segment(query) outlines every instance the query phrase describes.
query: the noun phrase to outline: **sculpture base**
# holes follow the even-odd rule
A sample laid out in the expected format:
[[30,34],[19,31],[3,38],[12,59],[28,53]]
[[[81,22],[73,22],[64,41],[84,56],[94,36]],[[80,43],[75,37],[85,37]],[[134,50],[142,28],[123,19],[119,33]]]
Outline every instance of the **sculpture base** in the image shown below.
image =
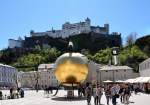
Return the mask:
[[74,96],[74,91],[72,90],[68,90],[67,93],[67,98],[73,98]]

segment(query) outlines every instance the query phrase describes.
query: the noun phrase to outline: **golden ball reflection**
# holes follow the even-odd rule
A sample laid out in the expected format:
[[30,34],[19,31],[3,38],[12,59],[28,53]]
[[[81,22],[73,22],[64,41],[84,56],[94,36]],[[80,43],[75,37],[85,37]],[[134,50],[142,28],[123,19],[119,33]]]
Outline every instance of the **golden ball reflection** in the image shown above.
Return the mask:
[[83,82],[86,78],[88,74],[88,68],[86,64],[82,64],[71,61],[73,60],[67,59],[69,60],[66,60],[62,63],[58,65],[57,66],[55,70],[55,75],[57,79],[60,83],[69,83],[67,84],[72,83],[79,83]]

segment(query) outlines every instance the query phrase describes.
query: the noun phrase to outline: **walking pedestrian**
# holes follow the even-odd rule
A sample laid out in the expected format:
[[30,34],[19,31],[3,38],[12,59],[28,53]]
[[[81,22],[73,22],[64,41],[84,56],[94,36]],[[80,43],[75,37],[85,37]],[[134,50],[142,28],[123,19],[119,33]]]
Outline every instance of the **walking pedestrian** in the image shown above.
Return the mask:
[[113,86],[111,88],[112,101],[112,104],[115,105],[116,105],[116,99],[118,96],[117,92],[118,92],[116,85],[117,84],[113,84]]
[[131,94],[131,93],[130,89],[128,85],[126,85],[124,93],[124,102],[125,104],[129,104],[129,98]]
[[103,92],[102,88],[98,83],[97,87],[98,95],[98,104],[101,105],[101,98],[103,94]]
[[92,88],[90,84],[88,83],[87,82],[85,91],[87,102],[87,104],[90,105],[91,103],[92,90]]
[[98,88],[95,84],[93,87],[93,91],[94,103],[96,105],[98,105]]
[[124,89],[125,89],[123,85],[121,85],[119,92],[120,98],[120,102],[123,103],[124,103]]
[[107,85],[104,90],[105,92],[106,99],[107,103],[107,105],[109,105],[109,101],[111,97],[111,86],[109,85]]

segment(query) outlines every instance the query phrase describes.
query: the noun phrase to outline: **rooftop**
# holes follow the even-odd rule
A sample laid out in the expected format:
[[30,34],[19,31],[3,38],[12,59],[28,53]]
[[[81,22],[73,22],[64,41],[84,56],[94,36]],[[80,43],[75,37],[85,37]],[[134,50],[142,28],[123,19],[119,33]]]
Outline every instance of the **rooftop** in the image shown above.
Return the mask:
[[0,63],[0,66],[10,67],[11,68],[15,68],[9,65],[7,65]]
[[150,58],[149,58],[145,60],[141,63],[139,64],[142,64],[146,62],[150,61]]
[[40,68],[44,69],[42,68],[49,69],[54,68],[55,67],[54,63],[50,63],[52,64],[41,64],[37,67],[40,69]]
[[132,68],[128,66],[116,66],[112,65],[110,66],[106,65],[108,66],[102,66],[100,70],[125,70],[129,69],[132,70]]

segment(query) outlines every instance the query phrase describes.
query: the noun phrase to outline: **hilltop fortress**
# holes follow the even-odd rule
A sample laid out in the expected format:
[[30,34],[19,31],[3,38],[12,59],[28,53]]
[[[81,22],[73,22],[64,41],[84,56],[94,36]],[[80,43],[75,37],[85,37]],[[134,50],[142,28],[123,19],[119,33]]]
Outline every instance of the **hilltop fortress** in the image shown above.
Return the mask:
[[38,32],[30,31],[30,33],[29,37],[25,37],[25,38],[23,41],[19,36],[18,40],[10,39],[9,40],[9,48],[15,48],[32,49],[36,47],[38,45],[42,47],[49,47],[47,48],[55,47],[60,50],[61,50],[65,51],[68,44],[68,41],[71,39],[75,45],[77,51],[79,51],[83,49],[88,49],[94,51],[95,51],[106,48],[107,47],[113,47],[115,46],[120,47],[122,44],[121,38],[121,34],[117,32],[114,32],[110,33],[109,30],[109,24],[104,24],[104,26],[103,27],[97,26],[92,26],[91,24],[91,20],[88,18],[86,18],[85,21],[76,23],[71,23],[67,22],[62,25],[62,29],[60,30],[54,30],[53,28],[49,31],[42,32]]
[[50,36],[54,38],[59,37],[65,38],[73,35],[77,35],[83,33],[87,33],[92,32],[101,34],[108,35],[109,33],[109,24],[104,24],[104,27],[96,26],[91,26],[91,21],[88,17],[84,22],[75,23],[71,24],[72,23],[66,22],[66,23],[62,25],[62,29],[60,30],[54,30],[53,27],[51,31],[41,32],[37,32],[31,31],[30,34],[32,36],[42,36],[46,35]]

